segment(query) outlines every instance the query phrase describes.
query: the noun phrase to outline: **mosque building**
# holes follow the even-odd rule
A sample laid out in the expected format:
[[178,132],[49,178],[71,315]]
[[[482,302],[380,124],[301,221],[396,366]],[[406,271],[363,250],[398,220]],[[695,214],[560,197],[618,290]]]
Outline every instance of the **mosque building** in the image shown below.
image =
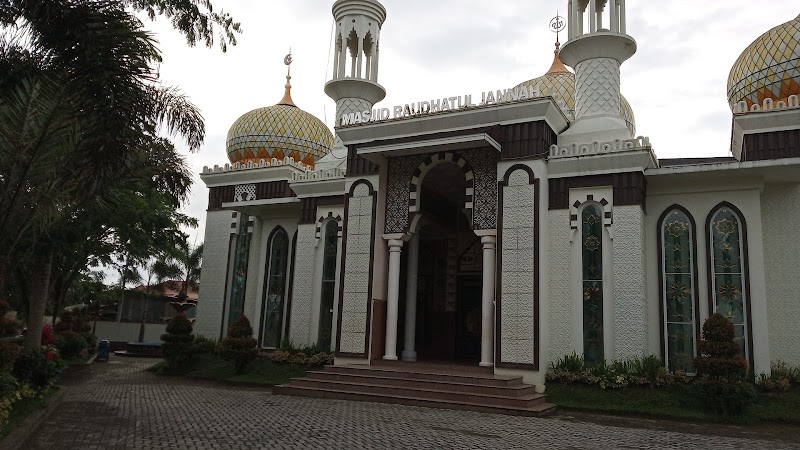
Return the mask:
[[[280,103],[248,112],[234,122],[227,136],[228,164],[203,169],[202,179],[210,191],[196,333],[219,339],[242,313],[252,321],[260,349],[272,350],[288,339],[294,346],[319,345],[335,352],[335,365],[373,365],[385,361],[438,361],[484,367],[493,374],[519,376],[542,392],[549,364],[574,352],[592,362],[658,355],[670,370],[691,372],[705,318],[718,311],[732,320],[742,352],[756,374],[769,372],[772,360],[800,366],[800,279],[791,258],[800,254],[796,228],[800,214],[800,16],[767,31],[744,50],[731,69],[727,89],[732,116],[731,156],[659,159],[649,138],[637,134],[633,109],[621,94],[620,67],[637,52],[637,42],[626,33],[625,0],[568,0],[568,40],[558,47],[548,73],[505,90],[383,108],[386,89],[378,83],[381,31],[388,13],[378,0],[336,0],[332,7],[336,26],[333,74],[323,91],[336,102],[335,134],[320,120],[293,104],[290,74]],[[687,135],[686,146],[701,156],[703,148]]]

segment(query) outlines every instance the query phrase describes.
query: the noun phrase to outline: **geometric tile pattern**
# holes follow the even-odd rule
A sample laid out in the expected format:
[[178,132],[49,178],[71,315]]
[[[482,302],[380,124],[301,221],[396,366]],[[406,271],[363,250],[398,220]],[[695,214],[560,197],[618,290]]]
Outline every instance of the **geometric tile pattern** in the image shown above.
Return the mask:
[[567,224],[569,220],[569,210],[554,210],[548,212],[548,263],[547,267],[548,279],[548,293],[547,297],[548,307],[549,348],[548,359],[550,363],[554,362],[573,352],[572,334],[573,308],[571,292],[571,244],[570,239],[573,232]]
[[206,270],[202,271],[201,278],[200,297],[202,301],[198,303],[198,312],[194,330],[196,335],[201,335],[214,340],[219,339],[223,317],[223,307],[226,296],[226,284],[229,262],[231,223],[231,213],[227,211],[209,211],[206,218],[204,259],[206,263]]
[[353,191],[353,195],[348,200],[348,208],[346,246],[346,261],[344,273],[341,321],[341,329],[339,351],[344,353],[359,354],[366,354],[365,343],[369,303],[371,258],[373,238],[373,213],[375,198],[375,194],[371,192],[371,184],[365,180],[360,180]]
[[800,252],[800,241],[796,237],[796,227],[786,225],[797,221],[797,212],[800,208],[800,186],[788,184],[767,184],[761,196],[761,205],[764,243],[763,248],[765,265],[766,287],[766,304],[769,344],[769,357],[772,361],[781,360],[793,366],[800,366],[800,342],[798,338],[797,325],[800,321],[800,302],[798,298],[800,291],[800,276],[786,276],[787,268],[791,266]]
[[311,318],[312,302],[315,280],[315,262],[317,251],[316,252],[315,224],[300,224],[298,227],[295,260],[294,284],[293,288],[291,308],[290,341],[297,346],[304,346],[310,344]]
[[252,161],[257,164],[260,160],[270,161],[273,157],[281,161],[287,156],[312,168],[317,160],[328,153],[334,145],[334,136],[324,123],[312,115],[295,106],[284,104],[255,109],[245,114],[235,121],[227,134],[227,153],[231,163]]
[[604,114],[613,114],[621,111],[620,100],[620,64],[617,60],[610,58],[593,58],[576,64],[576,92],[575,96],[576,108],[575,114],[578,119],[583,117]]
[[503,192],[502,227],[499,239],[502,246],[501,273],[500,287],[501,299],[499,315],[502,326],[499,361],[504,363],[535,364],[535,321],[539,319],[534,314],[535,297],[534,272],[539,267],[534,267],[536,239],[535,229],[536,195],[536,187],[532,178],[526,170],[518,169],[509,174],[507,186],[502,186]]
[[798,17],[768,31],[759,37],[744,50],[731,69],[728,80],[728,99],[732,109],[739,101],[746,101],[748,108],[754,104],[762,105],[764,100],[768,98],[774,101],[786,101],[790,95],[800,95],[800,15]]
[[614,274],[613,302],[614,300],[615,359],[624,359],[644,356],[647,352],[647,305],[646,292],[644,212],[642,207],[635,206],[618,206],[614,208],[613,270]]
[[[525,82],[519,85],[530,88],[540,87],[540,96],[545,97],[549,96],[553,98],[564,114],[569,121],[575,121],[575,90],[576,84],[575,73],[568,72],[552,72],[540,77]],[[620,94],[620,115],[625,119],[627,127],[631,131],[631,135],[635,136],[636,127],[634,113],[628,101]]]
[[[496,229],[497,215],[497,162],[499,158],[498,152],[493,149],[482,148],[463,151],[452,155],[455,161],[463,160],[471,166],[474,177],[473,210],[473,230]],[[386,205],[386,218],[385,233],[403,233],[408,231],[409,224],[409,209],[410,187],[413,181],[414,174],[419,168],[432,155],[418,155],[389,158],[388,179]]]

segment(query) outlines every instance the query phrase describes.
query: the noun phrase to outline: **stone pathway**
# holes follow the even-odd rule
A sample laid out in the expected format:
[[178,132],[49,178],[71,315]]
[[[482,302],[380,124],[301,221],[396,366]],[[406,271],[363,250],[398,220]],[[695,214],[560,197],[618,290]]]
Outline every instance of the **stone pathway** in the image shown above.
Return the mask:
[[32,449],[410,449],[545,449],[667,449],[700,448],[727,449],[800,449],[800,441],[758,440],[625,427],[554,418],[528,418],[380,404],[272,396],[268,390],[221,386],[216,384],[158,377],[144,371],[154,360],[112,358],[108,364],[96,364],[66,381],[64,403],[39,426],[25,447]]

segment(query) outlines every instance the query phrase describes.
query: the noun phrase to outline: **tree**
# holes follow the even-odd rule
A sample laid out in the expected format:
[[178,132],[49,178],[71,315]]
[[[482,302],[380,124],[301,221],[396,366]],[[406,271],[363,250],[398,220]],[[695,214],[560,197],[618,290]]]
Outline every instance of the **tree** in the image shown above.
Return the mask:
[[177,246],[178,254],[177,262],[180,269],[182,280],[182,287],[179,296],[179,301],[184,302],[188,296],[188,288],[191,285],[196,287],[199,283],[204,245],[202,243],[197,246],[191,246],[185,237]]
[[141,22],[125,7],[169,17],[191,45],[200,40],[212,45],[216,29],[224,51],[227,42],[234,44],[239,27],[226,13],[214,13],[209,0],[0,0],[0,29],[4,32],[0,41],[0,278],[1,290],[10,264],[15,272],[23,266],[30,275],[27,343],[38,346],[54,260],[53,232],[56,227],[118,183],[120,178],[159,141],[158,135],[161,125],[169,134],[183,136],[192,151],[198,148],[205,135],[202,115],[177,89],[155,85],[160,56],[153,39],[143,28]]

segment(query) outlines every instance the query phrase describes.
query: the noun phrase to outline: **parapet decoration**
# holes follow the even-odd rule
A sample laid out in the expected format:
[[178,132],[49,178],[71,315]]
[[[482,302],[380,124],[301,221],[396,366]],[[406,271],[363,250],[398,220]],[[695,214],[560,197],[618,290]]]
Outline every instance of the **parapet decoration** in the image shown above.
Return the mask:
[[613,141],[603,142],[595,141],[588,144],[581,144],[575,143],[562,147],[555,145],[550,146],[549,159],[575,157],[597,155],[642,150],[652,151],[652,146],[648,137],[639,136],[633,139],[617,139]]
[[781,100],[776,102],[771,98],[764,98],[762,105],[755,103],[748,107],[747,101],[741,101],[735,104],[733,112],[736,114],[743,114],[751,112],[761,112],[765,111],[789,109],[800,108],[800,97],[797,95],[790,95],[786,101]]
[[201,174],[206,174],[230,172],[242,170],[256,169],[272,167],[283,167],[287,166],[304,171],[307,171],[307,166],[300,162],[296,162],[292,157],[286,157],[280,160],[275,158],[268,160],[261,159],[257,164],[250,160],[246,163],[225,164],[224,166],[215,165],[212,169],[205,165]]
[[334,168],[332,169],[325,169],[313,171],[311,170],[306,170],[301,173],[293,173],[290,182],[295,183],[319,181],[323,180],[344,178],[346,175],[346,169],[342,168]]

